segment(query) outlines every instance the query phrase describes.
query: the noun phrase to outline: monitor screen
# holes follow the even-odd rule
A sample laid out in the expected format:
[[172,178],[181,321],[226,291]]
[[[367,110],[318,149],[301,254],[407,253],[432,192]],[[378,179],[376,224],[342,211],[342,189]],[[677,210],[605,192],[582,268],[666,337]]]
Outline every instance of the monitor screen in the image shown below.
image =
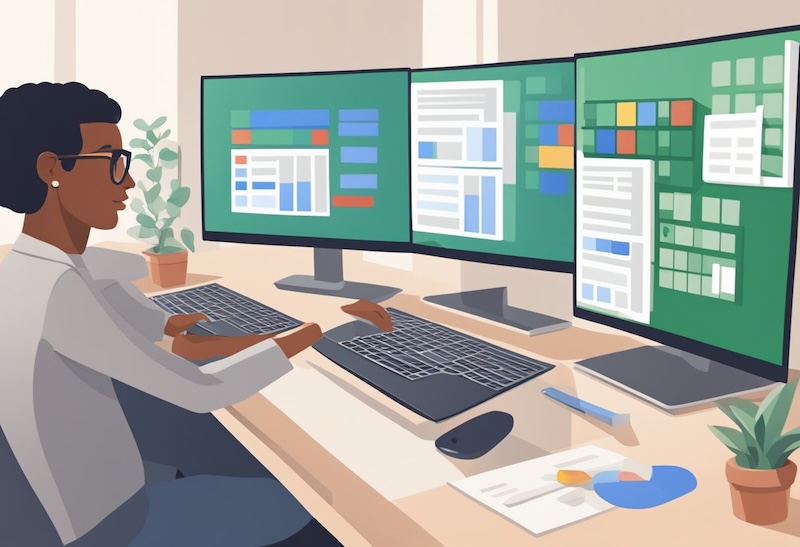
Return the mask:
[[577,97],[576,269],[575,280],[576,316],[597,321],[776,380],[785,380],[795,254],[797,182],[795,173],[799,30],[783,30],[576,57]]
[[342,248],[387,249],[410,244],[409,183],[409,73],[408,69],[348,72],[245,76],[207,76],[202,79],[202,171],[204,238],[215,240]]
[[574,251],[574,64],[570,59],[411,71],[411,170],[413,243],[418,252],[454,258],[572,272]]

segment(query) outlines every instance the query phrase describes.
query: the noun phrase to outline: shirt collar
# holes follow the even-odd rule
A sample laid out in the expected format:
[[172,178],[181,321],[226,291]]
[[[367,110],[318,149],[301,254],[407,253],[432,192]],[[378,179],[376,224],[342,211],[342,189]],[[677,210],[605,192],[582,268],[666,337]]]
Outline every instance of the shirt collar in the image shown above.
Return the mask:
[[59,262],[74,267],[75,265],[68,254],[50,244],[35,238],[24,233],[20,233],[11,251],[51,261]]

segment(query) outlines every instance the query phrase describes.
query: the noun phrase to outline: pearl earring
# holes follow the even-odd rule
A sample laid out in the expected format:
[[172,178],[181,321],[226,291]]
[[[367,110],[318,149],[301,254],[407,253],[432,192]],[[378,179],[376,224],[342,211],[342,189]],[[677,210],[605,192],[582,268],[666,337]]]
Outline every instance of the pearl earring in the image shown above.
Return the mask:
[[51,182],[51,186],[54,188],[58,188],[59,186],[59,181],[55,180]]

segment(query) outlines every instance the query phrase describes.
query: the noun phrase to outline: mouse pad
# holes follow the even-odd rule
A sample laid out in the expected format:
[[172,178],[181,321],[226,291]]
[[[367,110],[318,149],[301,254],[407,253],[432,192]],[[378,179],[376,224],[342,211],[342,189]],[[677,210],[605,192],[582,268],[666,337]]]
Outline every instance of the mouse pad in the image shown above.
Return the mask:
[[642,509],[654,507],[668,502],[689,493],[696,488],[697,484],[696,478],[691,472],[684,468],[676,466],[653,466],[650,481],[620,481],[618,477],[618,471],[607,471],[601,472],[594,476],[593,481],[594,490],[605,501],[618,507],[633,509]]

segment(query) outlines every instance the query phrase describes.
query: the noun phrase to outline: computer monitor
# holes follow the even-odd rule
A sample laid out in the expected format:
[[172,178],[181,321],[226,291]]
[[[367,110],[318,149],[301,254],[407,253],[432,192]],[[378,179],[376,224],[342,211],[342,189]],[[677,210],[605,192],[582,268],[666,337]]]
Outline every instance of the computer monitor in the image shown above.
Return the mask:
[[365,299],[380,303],[401,289],[344,280],[341,249],[407,251],[410,243],[409,168],[409,72],[406,68],[377,70],[269,75],[209,76],[202,77],[202,203],[204,240],[314,247],[314,275],[293,275],[275,283],[281,289]]
[[[478,262],[560,272],[572,272],[574,251],[574,64],[571,59],[548,60],[411,70],[411,140],[412,240],[417,253]],[[568,321],[507,305],[505,287],[425,297],[428,301],[502,323],[534,335],[570,326]]]
[[627,331],[661,344],[591,358],[578,364],[578,368],[632,392],[665,409],[675,409],[751,391],[787,380],[789,341],[797,223],[797,117],[800,26],[637,49],[576,56],[578,137],[577,150],[575,316]]

